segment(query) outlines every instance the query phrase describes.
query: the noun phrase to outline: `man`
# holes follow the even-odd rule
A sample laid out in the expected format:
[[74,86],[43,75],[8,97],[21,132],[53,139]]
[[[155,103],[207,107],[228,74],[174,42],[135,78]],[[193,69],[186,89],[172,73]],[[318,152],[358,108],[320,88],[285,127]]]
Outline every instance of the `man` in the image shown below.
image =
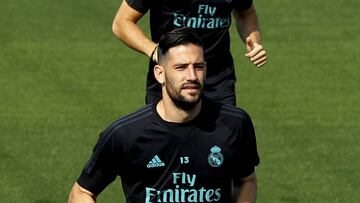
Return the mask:
[[[259,163],[253,126],[250,118],[246,112],[233,106],[216,103],[202,96],[202,90],[204,83],[206,69],[201,42],[194,31],[188,28],[179,28],[165,35],[160,39],[158,53],[160,63],[153,68],[155,77],[162,87],[162,99],[118,120],[105,130],[94,149],[93,154],[71,191],[69,199],[70,203],[83,202],[95,202],[98,194],[119,175],[121,180],[127,203],[180,202],[220,202],[224,203],[235,202],[256,202],[256,185],[255,166]],[[232,186],[234,181],[241,182],[239,192],[233,197]]]
[[[113,31],[116,36],[128,46],[150,57],[156,62],[156,55],[154,51],[159,38],[165,33],[179,27],[190,27],[196,30],[196,31],[203,41],[204,45],[205,59],[207,63],[207,79],[205,82],[204,93],[207,97],[219,102],[234,105],[236,104],[235,89],[235,84],[236,80],[233,61],[230,51],[230,44],[229,29],[231,22],[231,13],[233,13],[240,38],[245,42],[247,50],[246,56],[258,67],[262,67],[267,61],[266,53],[261,43],[260,31],[258,22],[256,12],[251,0],[227,0],[205,1],[181,0],[123,0],[113,22]],[[157,100],[161,97],[161,88],[157,83],[152,72],[153,64],[152,60],[150,60],[147,78],[147,91],[146,102],[150,103]],[[136,23],[139,21],[148,10],[150,10],[150,24],[152,40],[148,39]]]

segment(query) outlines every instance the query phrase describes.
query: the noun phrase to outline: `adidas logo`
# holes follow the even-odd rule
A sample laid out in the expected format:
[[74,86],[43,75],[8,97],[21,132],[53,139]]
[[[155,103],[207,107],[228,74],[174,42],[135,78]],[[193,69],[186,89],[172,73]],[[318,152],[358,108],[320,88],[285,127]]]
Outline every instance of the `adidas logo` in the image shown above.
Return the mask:
[[147,164],[147,168],[149,168],[162,167],[166,165],[160,160],[161,159],[157,156],[159,155],[155,155],[153,159]]

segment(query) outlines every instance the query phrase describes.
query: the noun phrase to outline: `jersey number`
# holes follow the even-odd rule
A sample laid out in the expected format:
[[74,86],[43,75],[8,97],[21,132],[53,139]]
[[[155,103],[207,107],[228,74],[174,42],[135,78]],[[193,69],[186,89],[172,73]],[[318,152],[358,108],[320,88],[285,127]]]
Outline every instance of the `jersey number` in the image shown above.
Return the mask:
[[187,156],[183,157],[180,157],[180,163],[183,164],[188,164],[189,162],[189,157]]

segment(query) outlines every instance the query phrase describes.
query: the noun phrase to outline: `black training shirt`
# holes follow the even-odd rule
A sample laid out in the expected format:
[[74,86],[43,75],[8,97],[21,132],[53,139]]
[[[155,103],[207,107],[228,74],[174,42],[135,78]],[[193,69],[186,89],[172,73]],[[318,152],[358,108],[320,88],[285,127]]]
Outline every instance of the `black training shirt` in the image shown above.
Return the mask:
[[164,121],[157,113],[155,104],[148,105],[132,114],[121,118],[115,122],[104,131],[94,149],[93,154],[77,181],[84,188],[97,195],[118,176],[120,175],[125,195],[128,203],[151,202],[222,202],[227,203],[231,202],[231,180],[248,176],[254,171],[254,167],[259,163],[254,130],[250,117],[244,110],[228,105],[221,105],[204,99],[200,114],[194,119],[187,123],[173,123]]

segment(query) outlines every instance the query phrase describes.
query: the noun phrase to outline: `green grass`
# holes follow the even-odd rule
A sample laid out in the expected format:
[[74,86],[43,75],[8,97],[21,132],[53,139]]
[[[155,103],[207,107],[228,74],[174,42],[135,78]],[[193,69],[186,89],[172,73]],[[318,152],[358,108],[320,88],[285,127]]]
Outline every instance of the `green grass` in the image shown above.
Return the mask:
[[[90,155],[98,133],[113,120],[143,105],[147,64],[146,58],[122,45],[111,33],[111,23],[120,3],[119,1],[41,1],[5,0],[0,3],[0,154],[0,197],[2,202],[27,202],[38,203],[65,202],[71,187]],[[258,202],[274,203],[283,202],[360,202],[360,195],[357,191],[360,186],[360,137],[360,101],[359,36],[360,28],[357,22],[360,3],[354,0],[346,1],[275,1],[255,0],[263,32],[263,43],[269,55],[269,63],[265,69],[254,68],[244,57],[244,47],[232,27],[232,48],[237,68],[237,93],[238,105],[244,108],[251,114],[256,128],[261,164],[257,170],[259,186]],[[124,202],[119,179],[99,197],[99,202]],[[141,26],[147,30],[147,19],[141,20]]]

